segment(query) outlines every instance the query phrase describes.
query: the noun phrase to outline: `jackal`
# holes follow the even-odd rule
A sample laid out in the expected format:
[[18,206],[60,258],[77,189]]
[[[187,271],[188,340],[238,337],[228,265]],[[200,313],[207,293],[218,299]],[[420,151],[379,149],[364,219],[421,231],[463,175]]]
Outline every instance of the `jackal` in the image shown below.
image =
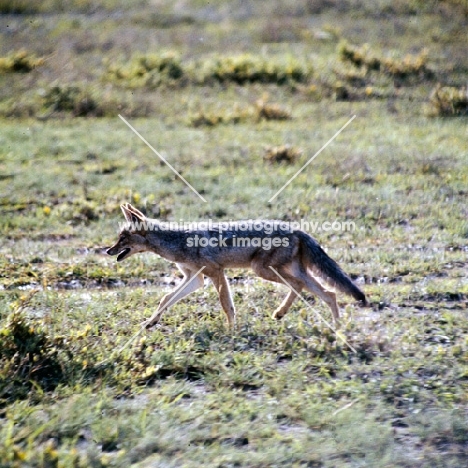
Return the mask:
[[305,289],[317,295],[330,307],[335,323],[339,323],[339,311],[335,293],[325,288],[322,281],[336,289],[352,296],[364,305],[366,301],[365,295],[333,259],[329,257],[314,238],[300,230],[283,229],[280,221],[259,220],[254,223],[255,228],[246,229],[246,221],[241,221],[225,223],[213,223],[203,228],[196,225],[186,229],[178,227],[168,228],[167,224],[147,217],[128,203],[120,206],[127,222],[120,234],[117,243],[106,251],[110,255],[117,255],[117,261],[121,261],[133,254],[140,252],[153,252],[170,261],[175,262],[183,275],[183,279],[177,288],[163,297],[156,311],[144,324],[148,328],[158,323],[164,311],[180,300],[204,285],[204,274],[211,279],[218,293],[221,304],[230,326],[235,324],[235,311],[229,286],[224,272],[225,268],[250,268],[260,277],[273,282],[285,284],[291,290],[273,314],[273,318],[280,319],[285,315],[300,292]]

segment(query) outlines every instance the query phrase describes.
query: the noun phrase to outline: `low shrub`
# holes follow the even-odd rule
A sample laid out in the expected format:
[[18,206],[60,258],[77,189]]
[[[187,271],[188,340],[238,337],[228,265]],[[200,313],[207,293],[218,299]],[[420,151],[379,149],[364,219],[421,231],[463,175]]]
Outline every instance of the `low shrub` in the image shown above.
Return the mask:
[[131,21],[137,24],[152,28],[167,29],[185,25],[191,25],[196,23],[197,21],[194,16],[188,14],[178,13],[162,13],[159,11],[149,12],[145,10],[140,12],[134,13],[131,17]]
[[[64,374],[62,358],[66,356],[60,356],[57,346],[61,345],[60,339],[50,339],[42,328],[34,327],[21,312],[13,312],[0,330],[0,407],[7,401],[19,398],[25,398],[33,387],[49,390],[53,389],[62,381]],[[72,354],[68,353],[65,359],[72,359]]]
[[172,52],[167,52],[159,54],[138,55],[132,58],[128,64],[117,63],[117,64],[108,63],[106,75],[107,79],[131,88],[137,88],[141,87],[154,88],[163,85],[175,86],[189,83],[201,85],[209,85],[215,83],[234,83],[240,85],[252,83],[268,83],[281,85],[307,82],[311,74],[312,70],[310,66],[291,57],[281,60],[274,60],[250,54],[245,54],[230,56],[214,56],[194,61],[183,63],[178,55]]
[[25,50],[21,50],[19,51],[10,53],[10,54],[4,57],[0,57],[0,73],[26,73],[31,72],[35,68],[43,64],[45,60],[36,56],[36,55]]
[[223,112],[225,111],[205,111],[201,110],[190,116],[188,122],[190,126],[197,127],[211,127],[223,124],[235,124],[245,122],[249,117],[249,113],[247,110],[243,111],[235,108],[231,111]]
[[201,110],[189,116],[188,121],[189,126],[200,127],[204,126],[211,127],[223,124],[234,124],[243,123],[249,121],[258,122],[262,120],[285,120],[293,118],[289,111],[282,108],[277,104],[267,102],[267,98],[263,98],[256,101],[255,106],[242,109],[236,106],[231,110],[224,110],[220,109],[209,111]]
[[65,85],[64,86],[56,85],[51,87],[43,93],[43,107],[49,112],[71,112],[72,115],[76,117],[83,116],[102,116],[103,112],[94,98],[89,92],[84,90],[77,86]]
[[291,164],[295,162],[302,153],[302,150],[299,149],[287,144],[284,145],[268,147],[265,149],[265,153],[263,158],[265,162],[272,164],[278,164],[282,163]]
[[416,55],[407,55],[401,59],[380,56],[371,50],[367,43],[360,47],[351,45],[345,41],[339,44],[338,49],[338,53],[343,61],[347,61],[352,63],[357,67],[366,69],[366,71],[378,71],[393,77],[403,79],[413,76],[422,77],[429,77],[433,74],[427,66],[428,56],[427,50],[424,50],[420,53]]
[[178,55],[172,52],[167,52],[160,54],[156,54],[138,55],[132,58],[129,64],[108,64],[107,69],[107,76],[109,80],[118,82],[132,88],[144,87],[155,88],[164,85],[174,85],[184,76],[184,72],[181,61]]
[[39,13],[40,8],[32,2],[28,0],[0,0],[0,14],[32,14]]
[[[106,93],[100,93],[95,89],[83,87],[80,85],[54,85],[41,92],[41,103],[42,115],[37,115],[41,120],[62,114],[69,114],[73,117],[114,117],[123,112],[127,117],[146,117],[152,113],[152,107],[150,103],[138,96],[129,97]],[[18,112],[14,112],[11,110],[3,112],[3,115],[10,116],[17,116]],[[0,107],[0,116],[2,113]]]
[[430,102],[429,115],[434,117],[437,116],[468,116],[468,87],[464,87],[458,88],[438,85],[431,93],[430,98]]
[[291,113],[287,110],[274,103],[268,103],[266,99],[258,99],[255,104],[255,108],[256,116],[257,120],[287,120],[292,118]]
[[200,70],[201,75],[198,80],[205,84],[210,82],[229,83],[233,83],[241,85],[252,83],[268,83],[281,85],[306,82],[311,74],[311,68],[303,63],[291,57],[284,61],[276,61],[259,56],[247,54],[232,56],[218,56],[202,61],[196,68]]
[[0,116],[8,118],[22,118],[33,117],[37,115],[40,106],[38,104],[36,99],[34,99],[27,95],[23,95],[20,99],[11,98],[4,101],[0,102]]

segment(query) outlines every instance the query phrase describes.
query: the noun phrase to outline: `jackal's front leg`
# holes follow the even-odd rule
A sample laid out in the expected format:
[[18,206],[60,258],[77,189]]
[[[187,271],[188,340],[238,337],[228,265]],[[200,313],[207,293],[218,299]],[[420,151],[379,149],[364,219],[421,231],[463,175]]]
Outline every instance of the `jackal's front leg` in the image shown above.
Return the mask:
[[175,289],[163,297],[156,311],[143,325],[146,328],[150,328],[158,323],[164,311],[188,295],[204,285],[203,274],[199,273],[198,275],[194,276],[192,271],[183,270],[185,275],[180,285]]
[[222,270],[219,273],[210,277],[212,280],[214,285],[217,290],[221,304],[223,309],[226,314],[229,326],[232,327],[235,325],[235,309],[233,304],[229,286],[227,279]]

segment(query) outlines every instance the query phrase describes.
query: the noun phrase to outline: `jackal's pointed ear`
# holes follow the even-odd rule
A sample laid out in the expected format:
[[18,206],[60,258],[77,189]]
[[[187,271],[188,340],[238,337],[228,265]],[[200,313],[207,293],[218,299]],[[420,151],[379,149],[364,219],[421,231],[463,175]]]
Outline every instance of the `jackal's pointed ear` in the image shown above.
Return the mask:
[[127,203],[127,208],[128,210],[142,221],[146,219],[146,216],[140,211],[134,207],[129,203]]
[[135,224],[136,223],[144,222],[146,218],[145,215],[128,203],[121,205],[121,209],[127,222]]
[[129,222],[130,224],[132,221],[132,214],[127,209],[127,204],[125,203],[124,205],[120,205],[120,208],[125,217],[125,221]]

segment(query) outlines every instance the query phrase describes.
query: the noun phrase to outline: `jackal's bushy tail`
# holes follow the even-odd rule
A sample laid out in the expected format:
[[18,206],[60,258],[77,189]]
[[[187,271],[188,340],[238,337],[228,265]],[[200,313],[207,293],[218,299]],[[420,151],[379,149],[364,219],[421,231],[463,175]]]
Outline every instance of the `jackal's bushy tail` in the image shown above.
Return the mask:
[[333,259],[328,256],[315,239],[305,233],[298,232],[303,248],[303,252],[307,262],[307,266],[318,274],[328,282],[342,292],[350,295],[364,304],[366,303],[366,296]]

